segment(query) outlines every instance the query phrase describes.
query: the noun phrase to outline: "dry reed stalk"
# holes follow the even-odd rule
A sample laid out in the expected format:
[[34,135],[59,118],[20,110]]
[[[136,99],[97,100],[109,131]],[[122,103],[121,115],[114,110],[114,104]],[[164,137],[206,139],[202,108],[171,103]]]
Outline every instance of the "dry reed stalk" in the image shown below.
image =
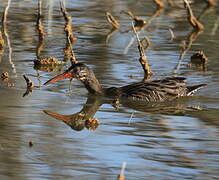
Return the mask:
[[154,0],[154,1],[156,4],[158,9],[161,9],[165,7],[165,6],[162,0]]
[[196,17],[195,17],[188,1],[187,0],[183,0],[186,8],[187,9],[188,19],[188,20],[192,26],[195,30],[200,31],[204,30],[204,25],[200,23]]
[[67,38],[69,38],[72,45],[77,39],[73,33],[72,18],[73,17],[69,16],[65,8],[63,3],[61,1],[60,4],[60,8],[65,20],[65,25],[64,30],[66,33]]
[[72,20],[71,16],[69,16],[65,8],[63,3],[61,1],[60,3],[60,7],[61,11],[63,14],[63,16],[65,20],[65,25],[64,30],[66,33],[67,40],[66,45],[65,51],[64,53],[66,57],[67,57],[71,56],[70,57],[71,64],[75,64],[79,62],[78,61],[75,56],[72,46],[77,39],[74,35],[73,32],[73,27],[71,22]]
[[77,64],[78,62],[78,61],[75,55],[73,50],[72,45],[70,42],[71,41],[69,37],[68,38],[68,42],[71,52],[71,57],[70,58],[71,64]]
[[147,57],[144,52],[144,49],[142,45],[138,36],[138,34],[136,30],[135,29],[133,22],[132,23],[132,28],[136,36],[137,42],[138,40],[138,48],[140,55],[139,61],[141,64],[144,71],[145,77],[147,77],[153,75],[153,71],[151,70],[149,65],[148,62]]

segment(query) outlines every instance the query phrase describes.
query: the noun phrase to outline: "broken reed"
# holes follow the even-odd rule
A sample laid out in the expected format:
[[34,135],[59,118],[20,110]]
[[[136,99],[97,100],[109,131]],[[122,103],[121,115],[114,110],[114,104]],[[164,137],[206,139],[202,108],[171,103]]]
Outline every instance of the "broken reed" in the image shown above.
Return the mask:
[[132,21],[132,26],[134,33],[135,33],[138,44],[138,48],[140,55],[139,61],[141,64],[144,71],[145,76],[146,80],[148,76],[149,78],[152,74],[153,76],[153,71],[151,70],[149,65],[148,62],[147,57],[144,52],[144,49],[141,43],[136,30],[135,29],[133,22]]
[[72,20],[71,16],[69,16],[62,2],[60,2],[60,8],[65,20],[65,26],[64,31],[66,32],[66,36],[70,39],[71,44],[72,44],[78,39],[74,36],[73,31]]
[[204,25],[200,23],[196,17],[195,17],[188,1],[187,0],[183,0],[186,8],[187,9],[188,19],[188,20],[192,26],[196,31],[200,31],[204,30]]

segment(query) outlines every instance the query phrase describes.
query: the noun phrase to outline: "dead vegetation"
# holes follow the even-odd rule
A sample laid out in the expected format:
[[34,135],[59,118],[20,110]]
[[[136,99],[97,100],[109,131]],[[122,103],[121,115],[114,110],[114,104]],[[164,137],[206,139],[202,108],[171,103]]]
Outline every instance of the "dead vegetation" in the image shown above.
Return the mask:
[[62,65],[66,63],[64,61],[60,61],[58,58],[52,57],[45,57],[47,58],[43,58],[34,60],[34,64],[37,65],[47,65],[45,66],[52,65],[50,66]]
[[1,78],[4,79],[9,78],[9,73],[8,72],[4,72],[1,74]]
[[117,180],[125,180],[125,174],[126,162],[123,162],[121,168],[120,174],[118,175]]
[[188,1],[187,0],[183,0],[186,8],[187,9],[188,19],[189,23],[191,24],[194,29],[194,30],[199,31],[205,30],[204,29],[204,25],[200,23],[196,17],[195,17]]
[[[150,19],[144,20],[135,15],[130,11],[127,12],[123,11],[123,12],[131,17],[135,24],[132,23],[132,28],[137,40],[138,44],[139,57],[139,61],[144,71],[144,79],[145,81],[154,74],[150,67],[148,62],[148,58],[145,54],[145,49],[147,49],[151,46],[151,42],[149,38],[145,37],[141,40],[138,35],[137,28],[145,27],[150,24],[151,20],[162,12],[158,10],[152,15]],[[53,71],[56,65],[61,65],[65,64],[65,61],[61,61],[57,58],[53,57],[40,58],[43,49],[45,44],[45,38],[46,34],[42,19],[41,1],[39,0],[38,4],[38,8],[37,27],[39,37],[39,41],[36,52],[37,58],[34,62],[34,66],[43,66],[43,71],[49,72]],[[177,65],[176,69],[178,70],[180,66],[180,63],[183,59],[185,55],[190,49],[193,43],[202,32],[204,30],[204,26],[194,15],[190,5],[187,0],[183,0],[185,4],[188,15],[188,20],[194,29],[188,36],[185,44],[182,49],[182,53],[180,54],[178,67]],[[78,63],[73,50],[73,45],[77,39],[73,32],[72,19],[68,14],[63,4],[64,3],[60,3],[60,8],[62,13],[65,20],[65,24],[64,31],[66,34],[66,47],[64,53],[65,57],[70,58],[71,63],[74,64]],[[198,51],[198,52],[191,56],[191,63],[200,64],[206,64],[208,59],[206,55],[202,51]],[[119,22],[113,17],[111,13],[106,12],[106,16],[107,20],[112,26],[112,30],[109,35],[119,31],[117,30],[122,27]],[[83,122],[85,127],[90,130],[96,130],[99,125],[99,121],[94,118],[90,118]],[[32,92],[34,84],[27,76],[23,75],[27,86],[26,91],[23,95],[23,97],[26,96]],[[126,164],[124,162],[122,166],[121,172],[118,177],[118,180],[124,180],[125,178],[124,172]],[[163,9],[165,6],[162,0],[153,0],[156,4],[158,9]],[[0,31],[0,51],[4,49],[5,43],[2,33]],[[209,6],[215,7],[217,4],[215,0],[206,0]],[[9,77],[8,71],[1,74],[1,79],[8,79]],[[7,12],[5,9],[5,13],[3,17],[3,24],[6,23]],[[175,39],[172,29],[169,29],[171,34],[171,40]],[[171,6],[175,6],[172,0],[168,0],[168,2]],[[32,147],[33,145],[32,141],[30,141],[28,146]],[[77,115],[81,118],[81,114]],[[60,71],[61,67],[57,70]],[[61,115],[59,118],[61,119]]]
[[60,2],[60,8],[65,20],[65,25],[64,30],[66,34],[66,37],[70,39],[71,44],[75,43],[75,42],[77,39],[75,35],[73,33],[72,18],[72,17],[68,15],[67,11],[64,6],[63,2]]
[[[179,61],[175,69],[174,68],[174,72],[175,74],[177,70],[179,70],[183,59],[186,54],[191,48],[194,42],[202,33],[204,29],[204,25],[200,23],[198,19],[202,16],[202,14],[197,18],[195,17],[188,1],[187,0],[183,0],[186,10],[187,8],[188,20],[191,25],[192,25],[193,29],[188,35],[184,45],[183,44],[182,51],[179,57]],[[205,68],[204,68],[205,70],[207,69]]]
[[[39,40],[36,50],[36,56],[37,58],[33,61],[34,63],[34,69],[48,72],[49,71],[54,71],[54,67],[56,70],[57,68],[55,67],[66,64],[65,63],[65,61],[62,61],[55,57],[47,57],[41,58],[41,53],[45,45],[45,40],[46,34],[44,26],[42,20],[42,0],[38,0],[38,9],[37,24],[37,28]],[[47,66],[50,68],[45,68],[45,66]]]
[[108,22],[112,25],[113,29],[119,29],[121,26],[118,21],[114,18],[112,14],[108,12],[106,12],[106,18]]
[[156,4],[158,9],[161,9],[165,7],[164,2],[161,0],[154,0],[154,1]]
[[64,51],[65,60],[66,59],[70,59],[71,63],[74,64],[78,63],[78,61],[75,56],[72,45],[76,42],[77,38],[76,37],[73,33],[73,29],[72,20],[71,16],[68,15],[66,8],[65,8],[63,3],[61,1],[60,3],[60,9],[62,13],[65,20],[65,25],[64,30],[66,34],[66,47]]
[[33,89],[34,85],[34,83],[25,75],[23,75],[24,78],[26,82],[27,88],[26,86],[26,91],[23,95],[23,97],[24,97],[31,93]]
[[138,36],[137,30],[136,32],[133,22],[132,24],[133,32],[135,33],[138,44],[138,48],[140,56],[139,61],[142,66],[142,67],[144,71],[144,79],[147,79],[154,74],[152,70],[151,70],[149,65],[148,62],[147,57],[144,52],[144,47],[143,47],[141,42]]
[[140,18],[139,17],[134,15],[131,11],[121,11],[121,13],[123,13],[129,16],[130,18],[131,16],[131,18],[134,22],[134,26],[136,27],[140,27],[138,28],[145,26],[147,23],[147,21]]
[[44,26],[42,22],[42,1],[40,0],[38,0],[38,9],[37,24],[37,28],[39,40],[36,51],[36,55],[39,60],[41,53],[42,49],[43,50],[45,42],[44,43],[45,35],[46,35]]
[[196,53],[192,55],[190,59],[191,59],[191,63],[198,64],[203,64],[207,63],[208,58],[207,57],[203,51],[197,51]]

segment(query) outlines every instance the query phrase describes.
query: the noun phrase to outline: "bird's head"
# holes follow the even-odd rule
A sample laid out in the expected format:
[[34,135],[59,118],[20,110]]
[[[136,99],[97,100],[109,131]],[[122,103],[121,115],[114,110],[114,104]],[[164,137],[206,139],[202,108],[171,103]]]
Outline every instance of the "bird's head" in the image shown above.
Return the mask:
[[88,67],[85,64],[81,63],[76,63],[78,64],[73,64],[70,68],[63,73],[54,77],[46,82],[45,84],[44,82],[44,85],[48,85],[49,84],[54,83],[59,80],[66,79],[78,79],[82,81],[82,82],[87,80],[87,78],[89,78],[90,71]]

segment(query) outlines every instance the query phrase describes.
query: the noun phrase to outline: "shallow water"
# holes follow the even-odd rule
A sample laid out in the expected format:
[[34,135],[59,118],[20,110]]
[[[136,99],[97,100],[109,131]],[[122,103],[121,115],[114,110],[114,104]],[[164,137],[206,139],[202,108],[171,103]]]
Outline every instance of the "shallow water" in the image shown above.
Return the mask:
[[[0,80],[0,108],[0,179],[112,179],[116,179],[120,171],[122,163],[126,162],[125,176],[129,179],[217,179],[219,175],[219,82],[219,74],[218,49],[219,45],[218,24],[218,9],[213,9],[203,12],[206,4],[199,0],[191,6],[197,16],[201,15],[201,21],[205,26],[205,30],[196,39],[180,64],[179,69],[175,71],[181,51],[181,46],[191,33],[192,29],[186,19],[186,9],[169,8],[160,12],[151,22],[145,31],[140,31],[140,37],[147,36],[151,41],[152,45],[146,52],[151,67],[155,74],[151,79],[155,79],[172,75],[185,76],[191,84],[205,83],[209,85],[196,93],[195,97],[180,99],[174,102],[148,105],[128,102],[116,109],[109,104],[100,105],[100,99],[89,96],[81,83],[76,81],[72,82],[72,89],[68,91],[69,81],[61,81],[47,87],[35,88],[29,96],[22,97],[27,87],[22,75],[26,73],[36,86],[41,85],[49,79],[60,72],[50,72],[38,71],[33,68],[33,61],[36,57],[36,49],[38,42],[38,34],[36,30],[37,5],[35,1],[27,0],[23,1],[12,1],[8,14],[7,30],[12,48],[11,61],[7,45],[0,60],[0,73],[6,71],[10,73],[9,83]],[[135,14],[147,20],[155,12],[156,8],[152,2],[138,1],[69,1],[65,0],[66,6],[69,14],[73,16],[74,31],[78,39],[74,47],[77,58],[91,67],[94,71],[101,83],[107,86],[119,86],[142,80],[143,72],[139,63],[137,45],[130,27],[130,20],[125,14],[120,14],[121,10],[130,10]],[[66,41],[63,30],[64,21],[59,9],[59,1],[44,1],[43,6],[43,21],[47,34],[41,57],[53,56],[62,59]],[[100,124],[94,132],[85,128],[83,123],[78,130],[75,125],[71,128],[66,124],[45,114],[44,110],[71,116],[74,122],[75,114],[80,111],[83,107],[91,113],[87,115],[98,119]],[[205,71],[190,64],[190,57],[198,50],[204,50],[208,57],[208,63]],[[122,23],[122,28],[109,37],[110,27],[106,21],[105,16],[106,11],[111,12]],[[7,1],[1,0],[0,9],[2,14]],[[176,37],[172,42],[169,27],[173,30]],[[71,64],[69,63],[61,69],[65,69]],[[33,142],[33,147],[29,146],[29,141]],[[39,72],[40,78],[35,78]],[[14,86],[10,86],[14,82]]]

